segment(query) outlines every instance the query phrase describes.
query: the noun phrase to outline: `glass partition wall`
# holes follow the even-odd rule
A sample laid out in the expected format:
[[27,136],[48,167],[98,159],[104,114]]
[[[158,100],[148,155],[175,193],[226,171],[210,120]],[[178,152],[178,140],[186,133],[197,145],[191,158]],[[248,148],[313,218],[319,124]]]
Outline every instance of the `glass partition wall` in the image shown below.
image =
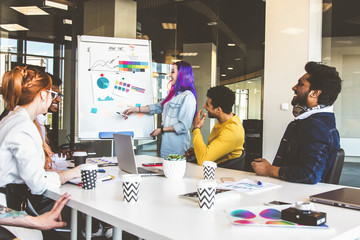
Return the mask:
[[346,157],[344,161],[356,162],[360,162],[360,152],[359,148],[360,142],[360,74],[360,17],[359,11],[360,7],[360,1],[354,0],[323,0],[323,29],[322,52],[322,62],[328,65],[336,67],[342,79],[342,90],[337,99],[334,105],[337,123],[337,127],[339,131],[341,139],[340,143],[345,152]]

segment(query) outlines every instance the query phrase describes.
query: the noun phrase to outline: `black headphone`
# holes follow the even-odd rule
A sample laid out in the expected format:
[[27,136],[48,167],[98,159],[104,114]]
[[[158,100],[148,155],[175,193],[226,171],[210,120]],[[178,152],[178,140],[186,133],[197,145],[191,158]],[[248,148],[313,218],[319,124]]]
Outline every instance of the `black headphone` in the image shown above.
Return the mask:
[[294,117],[296,117],[307,111],[311,110],[320,109],[326,107],[325,105],[320,104],[312,108],[309,108],[305,106],[298,104],[296,104],[293,108],[292,114],[293,112]]

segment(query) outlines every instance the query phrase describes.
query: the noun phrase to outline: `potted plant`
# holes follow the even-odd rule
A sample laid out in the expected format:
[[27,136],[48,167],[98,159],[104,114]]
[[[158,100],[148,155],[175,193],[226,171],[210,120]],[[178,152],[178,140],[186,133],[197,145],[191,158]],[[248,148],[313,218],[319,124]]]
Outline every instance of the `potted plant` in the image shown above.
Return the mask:
[[166,177],[170,179],[180,179],[184,176],[186,168],[186,159],[183,155],[173,154],[169,154],[168,156],[164,158],[163,163],[163,170]]

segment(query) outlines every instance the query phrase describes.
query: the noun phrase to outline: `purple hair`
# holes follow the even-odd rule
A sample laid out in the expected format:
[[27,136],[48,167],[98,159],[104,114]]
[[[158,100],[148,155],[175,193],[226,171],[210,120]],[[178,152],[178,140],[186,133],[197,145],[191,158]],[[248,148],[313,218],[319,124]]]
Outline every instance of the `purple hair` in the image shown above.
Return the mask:
[[[194,84],[194,76],[193,71],[191,65],[187,62],[183,61],[179,61],[173,64],[176,65],[178,70],[178,74],[177,79],[175,85],[171,87],[169,94],[167,96],[161,104],[163,105],[167,102],[171,100],[178,92],[183,92],[187,90],[190,90],[193,94],[196,100],[197,100],[197,95],[196,90]],[[197,111],[194,113],[196,114]],[[197,105],[196,108],[197,109]]]

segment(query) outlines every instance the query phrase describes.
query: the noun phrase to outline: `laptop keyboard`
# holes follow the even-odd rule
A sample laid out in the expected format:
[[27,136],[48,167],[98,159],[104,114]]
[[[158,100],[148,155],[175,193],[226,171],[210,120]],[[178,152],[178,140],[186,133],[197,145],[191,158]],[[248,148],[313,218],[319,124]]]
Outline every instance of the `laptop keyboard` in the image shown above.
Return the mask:
[[154,172],[154,171],[147,170],[143,168],[139,167],[140,168],[137,168],[139,174],[155,173]]

